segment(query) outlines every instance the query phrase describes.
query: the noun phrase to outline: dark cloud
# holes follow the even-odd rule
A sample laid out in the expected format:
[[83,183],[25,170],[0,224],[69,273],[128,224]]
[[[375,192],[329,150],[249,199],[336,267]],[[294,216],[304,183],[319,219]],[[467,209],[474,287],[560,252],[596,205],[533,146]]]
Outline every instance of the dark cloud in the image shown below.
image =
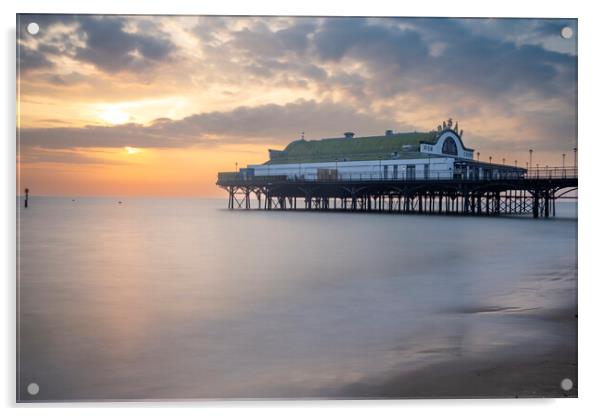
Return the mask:
[[36,36],[44,36],[51,26],[58,24],[69,25],[74,23],[77,15],[67,14],[31,14],[25,13],[17,15],[18,29],[18,37],[21,38],[30,36],[26,30],[28,24],[34,22],[39,25],[39,32]]
[[265,138],[272,142],[275,138],[287,144],[291,137],[296,137],[301,131],[305,131],[308,137],[323,137],[327,135],[339,135],[335,129],[339,126],[342,131],[353,130],[368,132],[378,130],[394,122],[375,115],[364,114],[351,106],[328,101],[322,102],[300,100],[295,102],[282,105],[271,104],[254,107],[240,107],[228,112],[214,112],[195,115],[171,123],[168,128],[168,132],[174,132],[202,131],[208,133],[241,138],[249,137],[261,140]]
[[55,85],[62,86],[70,86],[84,83],[89,80],[86,76],[76,72],[72,72],[68,74],[51,74],[43,75],[42,78],[48,82]]
[[[492,19],[464,19],[458,20],[461,25],[465,25],[474,35],[512,42],[518,44],[534,44],[554,51],[565,52],[574,49],[570,47],[576,44],[572,41],[566,41],[560,37],[561,29],[567,26],[572,28],[576,37],[577,33],[577,19]],[[557,41],[556,48],[550,48],[547,41]],[[564,43],[565,47],[559,47]]]
[[49,69],[54,66],[52,62],[48,59],[45,54],[38,50],[33,49],[25,45],[19,45],[17,51],[17,65],[18,71],[25,73],[29,71],[40,69]]
[[334,18],[325,20],[314,36],[314,44],[318,57],[327,61],[339,61],[344,57],[356,58],[368,63],[379,65],[403,65],[404,68],[413,67],[423,64],[428,55],[429,49],[421,37],[416,31],[403,29],[386,25],[375,24],[364,18]]
[[146,26],[145,34],[125,32],[125,19],[118,17],[104,17],[100,18],[87,16],[79,18],[80,29],[84,32],[87,46],[77,49],[75,57],[80,60],[89,62],[108,72],[116,72],[126,70],[143,70],[149,66],[167,57],[174,46],[167,38],[163,37],[158,29],[151,30]]
[[[355,85],[345,84],[346,90],[360,98],[375,99],[389,98],[405,92],[420,93],[438,86],[487,99],[494,97],[498,100],[518,94],[535,93],[543,98],[572,96],[576,90],[576,56],[548,49],[544,46],[558,38],[560,27],[575,24],[570,20],[538,19],[445,19],[423,18],[334,18],[295,18],[286,29],[276,30],[266,23],[249,19],[243,30],[228,30],[227,19],[222,18],[215,30],[229,34],[229,40],[221,42],[214,36],[209,44],[201,42],[214,60],[247,58],[238,68],[243,72],[276,84],[281,74],[301,78],[306,82],[316,82],[322,91],[338,89],[344,79],[354,79]],[[196,32],[202,33],[201,40],[207,39],[212,27],[205,22]],[[358,63],[369,72],[358,73],[351,69]],[[323,69],[329,66],[329,75]]]
[[195,26],[191,31],[204,45],[221,44],[222,42],[217,35],[218,33],[228,31],[228,22],[234,19],[232,18],[221,16],[199,16]]
[[314,32],[317,26],[316,22],[313,20],[305,19],[301,18],[296,24],[285,29],[277,30],[275,33],[277,38],[279,38],[281,43],[287,50],[291,50],[300,55],[306,51],[310,43],[309,39],[309,35]]
[[[38,14],[19,14],[17,17],[17,65],[22,75],[35,70],[49,70],[54,68],[51,57],[61,54],[61,50],[53,44],[60,43],[64,45],[68,45],[72,42],[66,38],[57,39],[53,36],[48,35],[49,29],[53,26],[59,24],[68,25],[74,23],[74,15]],[[27,26],[34,22],[38,24],[39,28],[39,32],[34,36],[27,32]],[[44,37],[47,41],[41,41]]]
[[369,134],[388,128],[404,128],[390,119],[364,114],[349,106],[331,102],[300,101],[283,105],[272,104],[255,107],[240,107],[228,112],[212,112],[193,115],[180,120],[158,119],[151,125],[128,124],[110,127],[106,126],[89,126],[81,128],[21,128],[20,143],[23,148],[36,148],[57,149],[103,147],[149,147],[156,148],[202,146],[213,146],[222,144],[247,142],[252,143],[272,143],[279,141],[284,144],[299,136],[301,131],[305,131],[307,137],[337,136],[348,130]]
[[[293,59],[304,55],[310,43],[309,38],[310,34],[314,33],[317,27],[317,20],[313,18],[296,18],[293,24],[283,29],[272,30],[266,22],[253,20],[249,18],[247,27],[239,30],[229,31],[231,39],[219,45],[219,49],[232,49],[249,57],[270,58],[283,57],[288,56]],[[208,25],[204,19],[201,27],[201,23],[195,30],[203,40],[210,39],[216,41],[215,37],[208,37],[207,33]],[[227,20],[220,20],[217,27],[223,31],[227,24]]]
[[[420,18],[294,18],[286,25],[272,25],[270,19],[248,18],[202,17],[193,31],[199,38],[208,58],[203,64],[217,70],[227,67],[243,78],[245,74],[271,82],[306,87],[311,82],[317,83],[323,91],[338,87],[340,79],[355,77],[359,86],[346,86],[348,91],[371,99],[386,98],[405,92],[441,85],[486,97],[535,92],[543,97],[565,96],[576,89],[576,56],[545,49],[541,39],[558,38],[559,29],[565,25],[577,25],[571,20],[539,19],[444,19]],[[21,29],[31,20],[40,21],[46,32],[53,25],[59,24],[74,27],[72,37],[60,34],[48,39],[42,31],[36,50],[23,45],[20,62],[22,70],[51,68],[52,57],[67,55],[108,72],[141,72],[167,60],[176,47],[154,22],[136,17],[73,15],[21,15]],[[350,68],[360,62],[370,73],[355,74]],[[244,22],[244,29],[232,29],[234,22]],[[139,28],[132,33],[127,24]],[[519,43],[517,39],[531,39],[526,43]],[[328,75],[324,67],[329,64],[331,68]],[[341,65],[333,71],[332,63]],[[440,49],[433,54],[434,44]]]
[[[553,95],[562,96],[576,87],[576,58],[570,55],[547,50],[537,45],[519,45],[501,38],[479,36],[470,30],[470,26],[459,20],[449,19],[431,19],[418,23],[425,38],[442,41],[444,45],[442,53],[429,61],[425,75],[426,79],[456,87],[460,87],[471,93],[476,93],[486,97],[496,97],[531,91],[545,97]],[[497,25],[507,24],[512,28],[515,24],[513,20],[504,20]]]
[[[137,71],[146,71],[167,58],[176,47],[159,29],[155,24],[135,17],[79,15],[25,15],[20,17],[20,37],[30,36],[24,31],[30,21],[39,22],[40,32],[36,37],[37,49],[33,51],[21,42],[21,69],[28,70],[49,67],[52,57],[68,56],[73,59],[89,63],[106,72]],[[54,25],[72,26],[71,33],[47,34]],[[139,30],[135,32],[126,29],[127,22],[136,22]],[[84,46],[80,46],[80,42],[84,42]]]
[[[325,20],[313,38],[317,57],[323,61],[346,62],[360,61],[371,70],[372,75],[366,84],[368,88],[381,97],[432,86],[443,85],[451,89],[462,89],[469,94],[477,94],[483,97],[494,97],[531,91],[546,97],[554,95],[562,96],[576,87],[576,58],[568,54],[554,52],[534,44],[520,45],[500,37],[488,37],[475,34],[464,21],[455,19],[388,19],[334,18]],[[548,25],[536,25],[537,34],[544,31],[551,33],[559,28],[557,22],[552,22]],[[440,48],[439,53],[433,53],[431,47],[437,43]],[[507,21],[497,22],[498,30]],[[508,20],[508,26],[513,27],[514,21]]]
[[251,75],[270,82],[277,86],[283,79],[292,80],[289,84],[297,83],[297,85],[307,86],[308,81],[324,82],[329,81],[328,73],[321,67],[310,62],[298,61],[284,61],[273,58],[258,58],[251,63],[242,67]]

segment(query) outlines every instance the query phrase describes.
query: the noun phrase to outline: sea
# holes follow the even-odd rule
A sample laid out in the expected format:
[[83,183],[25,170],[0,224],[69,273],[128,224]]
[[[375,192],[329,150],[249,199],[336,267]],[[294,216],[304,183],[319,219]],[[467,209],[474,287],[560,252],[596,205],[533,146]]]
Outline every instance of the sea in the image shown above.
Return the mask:
[[[535,355],[576,341],[577,325],[543,318],[577,313],[577,201],[558,201],[555,218],[452,216],[289,211],[228,211],[226,199],[101,197],[95,198],[33,197],[25,210],[20,199],[17,232],[17,400],[138,400],[246,398],[317,398],[337,396],[336,391],[354,383],[413,372],[439,362],[520,352]],[[26,390],[33,382],[40,388],[36,395]]]

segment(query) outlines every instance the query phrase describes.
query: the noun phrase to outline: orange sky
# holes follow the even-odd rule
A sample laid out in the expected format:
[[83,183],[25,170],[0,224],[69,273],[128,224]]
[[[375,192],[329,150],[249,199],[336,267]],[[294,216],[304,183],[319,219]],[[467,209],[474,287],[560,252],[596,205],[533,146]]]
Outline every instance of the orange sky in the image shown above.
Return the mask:
[[[529,148],[535,149],[534,164],[560,166],[563,152],[571,166],[576,139],[576,21],[530,20],[365,19],[170,17],[20,16],[18,31],[18,174],[20,188],[29,187],[34,195],[101,195],[220,196],[224,193],[215,186],[217,172],[267,160],[267,148],[281,148],[304,132],[307,138],[333,137],[350,130],[359,135],[376,135],[390,128],[399,131],[430,130],[449,117],[459,119],[466,145],[480,152],[482,158],[525,166]],[[567,24],[575,29],[573,40],[560,39],[555,29]],[[32,20],[40,23],[40,32],[33,37],[25,29]]]

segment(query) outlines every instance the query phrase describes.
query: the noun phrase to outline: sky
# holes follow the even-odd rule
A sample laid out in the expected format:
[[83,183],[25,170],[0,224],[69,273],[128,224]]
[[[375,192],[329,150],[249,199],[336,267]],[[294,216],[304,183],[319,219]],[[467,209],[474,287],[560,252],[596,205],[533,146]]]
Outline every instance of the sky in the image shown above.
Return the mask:
[[[268,148],[281,149],[304,133],[306,139],[342,136],[342,132],[353,131],[358,136],[383,134],[388,128],[398,132],[432,130],[451,116],[464,131],[463,142],[484,160],[524,166],[533,148],[533,164],[560,166],[566,153],[566,165],[573,165],[573,150],[577,145],[577,20],[290,17],[34,15],[20,15],[17,24],[17,167],[20,186],[38,195],[93,196],[224,196],[215,184],[217,173],[268,160]],[[41,28],[36,35],[29,34],[25,28],[33,21]],[[572,28],[573,36],[568,40],[559,35],[565,26]]]

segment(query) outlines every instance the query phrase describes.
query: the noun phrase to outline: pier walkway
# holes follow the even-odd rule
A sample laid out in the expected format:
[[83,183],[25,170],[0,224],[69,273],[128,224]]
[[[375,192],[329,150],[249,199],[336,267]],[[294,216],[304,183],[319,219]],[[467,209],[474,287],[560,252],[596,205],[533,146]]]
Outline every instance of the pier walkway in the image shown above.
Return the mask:
[[324,210],[335,211],[409,213],[463,215],[531,215],[535,218],[556,216],[556,200],[576,193],[578,186],[577,168],[552,168],[531,169],[522,177],[506,177],[464,178],[460,175],[447,178],[391,178],[375,177],[369,174],[360,178],[339,177],[326,179],[278,176],[262,176],[248,177],[238,172],[220,172],[216,184],[228,192],[228,209],[301,210]]

